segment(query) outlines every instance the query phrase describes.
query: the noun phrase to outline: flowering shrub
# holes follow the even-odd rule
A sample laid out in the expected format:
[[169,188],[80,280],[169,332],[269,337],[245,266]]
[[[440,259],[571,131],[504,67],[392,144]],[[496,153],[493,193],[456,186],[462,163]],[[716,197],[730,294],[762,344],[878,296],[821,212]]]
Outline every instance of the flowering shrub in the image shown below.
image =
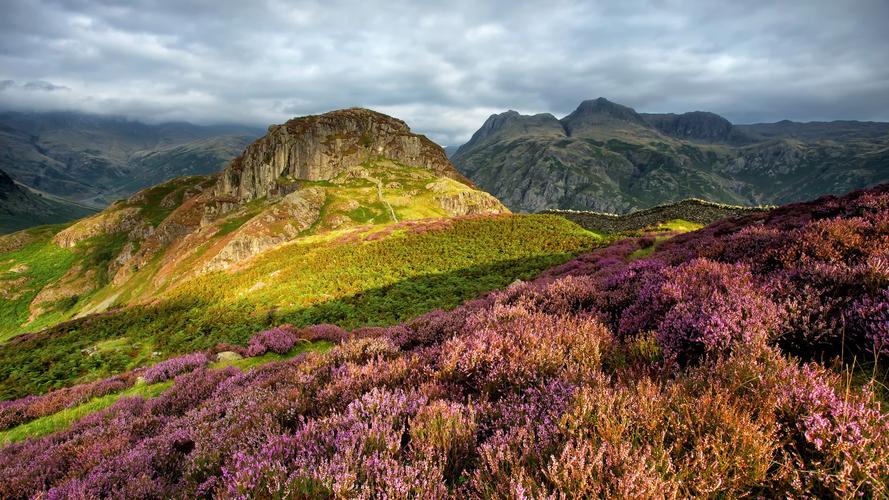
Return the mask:
[[168,359],[160,362],[146,369],[143,373],[143,377],[147,383],[155,383],[164,381],[172,378],[179,374],[194,370],[199,367],[207,365],[209,361],[205,353],[194,353]]
[[[664,242],[648,257],[629,259],[639,246],[635,241],[619,243],[448,311],[436,311],[395,327],[365,328],[349,333],[331,325],[266,331],[254,335],[247,349],[278,352],[300,339],[343,340],[326,355],[302,355],[247,371],[207,369],[204,354],[171,359],[144,371],[152,380],[176,377],[171,388],[155,399],[125,398],[55,434],[0,448],[0,498],[41,497],[402,498],[749,497],[889,497],[889,416],[875,394],[875,382],[856,386],[819,362],[848,351],[886,358],[886,283],[881,266],[888,234],[889,187],[868,192],[780,208],[768,214],[727,221]],[[23,399],[0,408],[29,406]]]
[[282,327],[278,327],[255,334],[250,340],[247,349],[247,356],[257,356],[269,352],[280,354],[286,354],[295,346],[299,339],[296,334],[292,332],[290,328]]

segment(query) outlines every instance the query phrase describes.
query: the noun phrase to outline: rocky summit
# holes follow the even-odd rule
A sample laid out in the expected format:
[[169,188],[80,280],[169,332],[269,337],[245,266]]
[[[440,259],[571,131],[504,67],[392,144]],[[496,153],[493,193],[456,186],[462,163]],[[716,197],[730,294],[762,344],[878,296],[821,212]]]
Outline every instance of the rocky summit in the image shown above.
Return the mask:
[[269,127],[268,134],[251,144],[220,176],[214,191],[217,195],[231,195],[241,203],[276,193],[278,179],[282,177],[315,181],[328,180],[375,157],[384,157],[397,162],[426,169],[438,175],[452,178],[470,186],[468,181],[453,168],[443,149],[424,136],[412,133],[405,122],[368,109],[350,108],[313,116],[297,118],[282,124]]
[[574,111],[560,120],[547,113],[530,116],[511,111],[491,116],[451,158],[455,165],[477,185],[498,197],[512,210],[533,212],[548,209],[570,209],[625,213],[692,197],[739,205],[781,204],[808,199],[825,194],[838,194],[889,180],[889,124],[864,122],[797,123],[786,121],[770,124],[735,125],[717,114],[699,111],[680,114],[645,114],[601,98],[582,102]]

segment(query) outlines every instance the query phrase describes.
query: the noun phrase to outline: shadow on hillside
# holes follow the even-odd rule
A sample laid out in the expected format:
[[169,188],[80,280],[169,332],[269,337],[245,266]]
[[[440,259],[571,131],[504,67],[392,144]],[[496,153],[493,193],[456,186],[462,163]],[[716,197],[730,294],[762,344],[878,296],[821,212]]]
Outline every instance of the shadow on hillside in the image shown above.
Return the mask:
[[449,309],[492,290],[504,287],[518,279],[528,280],[547,269],[571,259],[573,254],[557,253],[474,266],[444,273],[412,277],[384,287],[369,289],[357,294],[327,301],[305,308],[267,310],[245,299],[233,304],[212,303],[197,297],[151,305],[131,307],[88,316],[60,324],[39,332],[22,334],[0,345],[0,399],[15,398],[102,377],[156,361],[172,355],[210,348],[218,343],[245,344],[253,333],[285,322],[301,326],[322,323],[336,323],[348,329],[368,325],[389,325],[405,321],[437,308]]

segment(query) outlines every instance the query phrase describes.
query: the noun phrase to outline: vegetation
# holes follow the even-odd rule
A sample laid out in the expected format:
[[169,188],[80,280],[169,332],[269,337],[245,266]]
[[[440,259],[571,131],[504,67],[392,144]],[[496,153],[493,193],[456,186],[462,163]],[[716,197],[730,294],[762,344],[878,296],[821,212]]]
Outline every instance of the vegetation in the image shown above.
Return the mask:
[[68,427],[74,422],[87,415],[108,407],[124,397],[137,397],[150,398],[158,396],[172,385],[172,381],[151,384],[139,384],[120,392],[95,398],[90,401],[74,407],[64,409],[56,413],[39,418],[5,431],[0,432],[0,445],[5,445],[26,439],[38,437],[62,430]]
[[554,267],[530,282],[519,282],[448,311],[434,311],[395,326],[358,328],[347,334],[332,325],[275,328],[250,337],[246,350],[279,352],[303,340],[343,340],[330,351],[273,363],[245,372],[230,367],[214,370],[185,356],[164,366],[184,368],[167,391],[151,401],[127,397],[65,431],[0,448],[0,497],[120,497],[329,498],[380,496],[438,498],[758,497],[885,498],[889,493],[889,417],[875,395],[873,379],[857,387],[830,368],[866,356],[882,364],[889,358],[889,275],[885,264],[889,187],[716,224],[667,241],[646,258],[627,259],[640,243],[631,238]]
[[[156,298],[154,303],[128,307],[63,323],[39,333],[24,334],[0,346],[0,398],[7,399],[97,379],[145,365],[157,359],[208,348],[220,342],[243,345],[253,332],[282,323],[301,325],[332,323],[351,328],[366,325],[390,325],[438,308],[452,308],[487,291],[533,277],[545,269],[605,243],[604,239],[556,216],[530,215],[413,222],[348,233],[324,233],[262,254],[242,269],[211,273],[194,278]],[[41,247],[45,253],[56,246],[44,242]]]
[[[71,317],[78,305],[84,303],[95,290],[110,280],[107,272],[110,263],[119,252],[126,241],[126,235],[122,233],[104,234],[85,239],[72,248],[62,248],[52,242],[52,237],[61,226],[51,226],[50,231],[43,227],[27,230],[36,234],[34,241],[19,249],[0,255],[0,284],[3,288],[0,304],[0,341],[26,330],[35,330]],[[55,300],[48,300],[38,308],[35,298],[49,285],[64,289]]]

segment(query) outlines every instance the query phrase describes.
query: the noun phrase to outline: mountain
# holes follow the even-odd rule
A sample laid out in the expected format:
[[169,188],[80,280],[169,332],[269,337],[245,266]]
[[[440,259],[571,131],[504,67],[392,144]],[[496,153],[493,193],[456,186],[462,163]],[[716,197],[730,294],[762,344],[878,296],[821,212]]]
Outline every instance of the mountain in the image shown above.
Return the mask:
[[736,205],[782,204],[830,193],[841,193],[889,180],[889,123],[861,122],[796,123],[787,121],[771,124],[734,125],[719,115],[701,111],[679,114],[644,114],[602,98],[582,102],[575,111],[559,120],[551,114],[523,115],[511,110],[491,117],[451,158],[456,167],[478,185],[498,197],[512,210],[533,212],[548,209],[572,209],[623,213],[689,198],[699,198]]
[[36,225],[61,223],[84,217],[95,213],[94,209],[34,191],[18,184],[8,175],[0,169],[0,234],[13,232]]
[[[28,292],[7,305],[16,311],[0,316],[12,320],[0,326],[0,335],[31,330],[65,319],[118,307],[159,301],[161,295],[208,274],[244,266],[249,259],[290,243],[318,242],[343,238],[385,238],[397,224],[408,224],[396,233],[406,231],[415,220],[501,214],[509,212],[497,199],[477,189],[450,164],[441,148],[425,137],[413,133],[403,121],[365,109],[349,109],[295,119],[269,127],[267,134],[251,144],[223,170],[213,175],[179,177],[141,191],[61,230],[41,231],[39,238],[13,234],[5,243],[0,239],[0,249],[32,246],[69,265],[58,268],[52,280],[32,281]],[[18,273],[8,279],[21,280]]]
[[252,128],[237,126],[200,126],[178,122],[151,125],[118,117],[69,112],[36,113],[2,112],[0,116],[0,167],[17,181],[50,194],[81,203],[101,208],[113,201],[130,195],[139,190],[176,176],[210,174],[219,170],[260,133]]

